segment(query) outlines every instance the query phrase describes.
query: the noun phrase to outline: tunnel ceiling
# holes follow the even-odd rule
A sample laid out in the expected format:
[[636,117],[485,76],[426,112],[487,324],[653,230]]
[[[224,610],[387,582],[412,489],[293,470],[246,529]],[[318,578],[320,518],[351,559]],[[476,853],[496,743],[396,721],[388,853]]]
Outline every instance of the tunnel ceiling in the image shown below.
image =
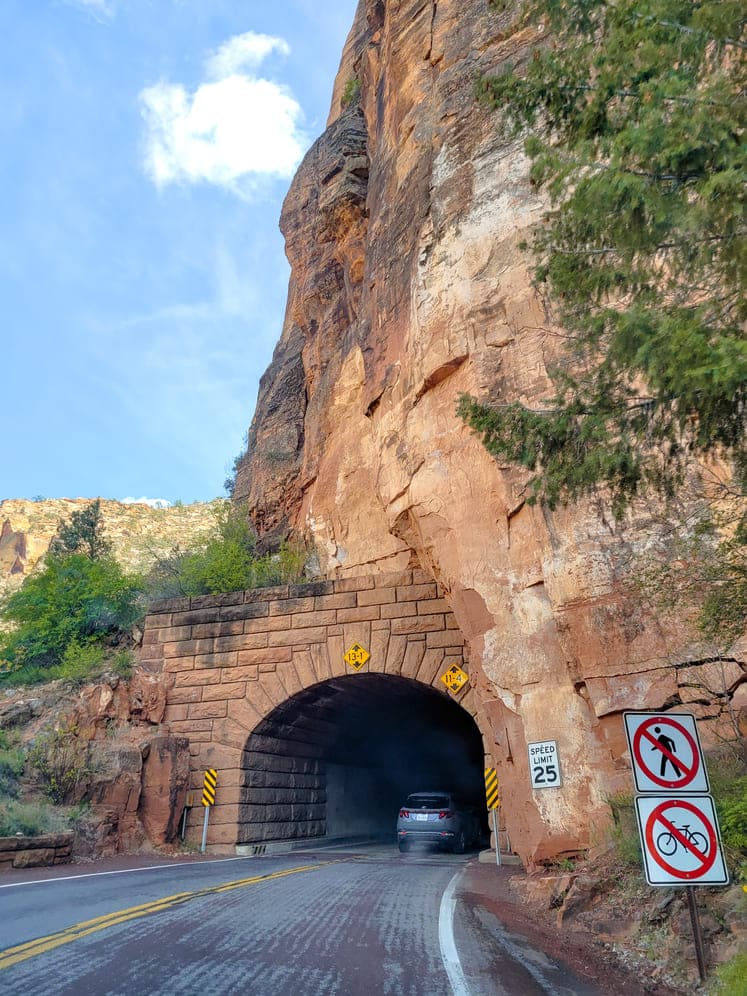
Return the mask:
[[411,789],[435,787],[458,788],[470,797],[482,795],[482,772],[484,755],[481,737],[473,720],[454,700],[426,685],[397,676],[367,673],[331,679],[304,690],[277,707],[255,730],[247,744],[247,765],[252,766],[252,755],[281,753],[287,756],[316,758],[330,763],[355,765],[359,767],[410,768],[416,783]]

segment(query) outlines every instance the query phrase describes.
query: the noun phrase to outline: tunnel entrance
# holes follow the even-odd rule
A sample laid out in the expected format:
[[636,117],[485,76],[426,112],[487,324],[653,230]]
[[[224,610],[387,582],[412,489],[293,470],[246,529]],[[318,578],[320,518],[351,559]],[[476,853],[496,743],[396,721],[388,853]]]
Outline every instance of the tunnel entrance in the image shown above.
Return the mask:
[[[423,683],[397,676],[369,673],[329,679],[305,689],[275,708],[251,733],[244,749],[238,844],[321,837],[370,837],[394,842],[397,811],[411,792],[439,789],[454,792],[484,815],[484,752],[481,735],[472,717],[448,696]],[[487,815],[482,816],[487,833]]]

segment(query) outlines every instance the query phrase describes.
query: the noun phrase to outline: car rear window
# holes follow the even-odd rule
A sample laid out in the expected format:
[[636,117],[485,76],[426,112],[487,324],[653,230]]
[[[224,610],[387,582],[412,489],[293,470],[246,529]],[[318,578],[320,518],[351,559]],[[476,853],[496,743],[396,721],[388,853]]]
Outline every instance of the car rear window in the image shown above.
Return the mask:
[[447,809],[449,806],[449,796],[442,794],[413,794],[408,797],[406,806],[412,809]]

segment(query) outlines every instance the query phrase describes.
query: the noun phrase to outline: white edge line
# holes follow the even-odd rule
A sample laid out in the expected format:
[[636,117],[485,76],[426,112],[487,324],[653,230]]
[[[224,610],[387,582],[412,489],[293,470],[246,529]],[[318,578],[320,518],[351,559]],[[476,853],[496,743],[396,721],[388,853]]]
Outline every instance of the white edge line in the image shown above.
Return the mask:
[[246,856],[239,856],[223,859],[213,859],[205,861],[179,862],[178,863],[147,866],[140,868],[112,870],[108,871],[84,873],[75,875],[57,876],[35,880],[0,884],[0,889],[15,888],[34,885],[45,884],[95,877],[139,873],[168,868],[191,867],[200,867],[211,864],[248,860]]
[[438,927],[439,943],[442,960],[448,976],[454,996],[469,996],[469,988],[464,974],[454,938],[453,921],[456,902],[454,896],[457,880],[463,872],[459,871],[452,878],[442,897],[440,905]]

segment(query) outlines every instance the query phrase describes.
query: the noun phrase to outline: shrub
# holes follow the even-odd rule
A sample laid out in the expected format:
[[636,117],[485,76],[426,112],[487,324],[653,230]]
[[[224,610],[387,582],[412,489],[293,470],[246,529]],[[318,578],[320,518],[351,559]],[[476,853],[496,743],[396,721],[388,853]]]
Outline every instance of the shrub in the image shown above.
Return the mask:
[[717,968],[715,985],[708,991],[714,996],[745,996],[747,990],[747,952],[741,952]]
[[611,831],[611,838],[615,855],[620,865],[627,869],[642,869],[642,856],[635,814],[633,794],[619,792],[607,800],[613,816],[613,825]]
[[128,630],[141,614],[140,598],[142,586],[138,579],[127,575],[114,560],[109,557],[93,560],[83,554],[49,556],[43,570],[28,577],[21,588],[8,597],[0,612],[0,618],[16,627],[0,637],[0,657],[16,668],[47,668],[62,664],[69,646],[76,644],[80,648]]
[[57,804],[62,804],[73,799],[79,787],[90,779],[93,772],[88,760],[87,743],[78,737],[77,726],[68,723],[56,729],[47,730],[38,737],[28,755],[29,762],[36,771],[42,792],[52,801]]
[[712,758],[708,768],[712,794],[715,802],[726,860],[737,880],[747,881],[747,765],[744,758],[734,753],[722,753]]
[[65,815],[43,803],[24,803],[11,799],[0,800],[0,836],[13,836],[19,834],[26,836],[36,836],[68,829],[69,821]]
[[18,779],[24,770],[25,756],[23,749],[13,741],[5,731],[0,730],[0,796],[15,796],[18,792]]
[[111,660],[110,664],[111,668],[115,675],[125,680],[129,680],[132,676],[135,662],[135,657],[132,651],[126,648],[116,651]]
[[351,77],[345,84],[341,98],[342,107],[346,107],[351,104],[357,102],[360,94],[361,85],[358,77]]

